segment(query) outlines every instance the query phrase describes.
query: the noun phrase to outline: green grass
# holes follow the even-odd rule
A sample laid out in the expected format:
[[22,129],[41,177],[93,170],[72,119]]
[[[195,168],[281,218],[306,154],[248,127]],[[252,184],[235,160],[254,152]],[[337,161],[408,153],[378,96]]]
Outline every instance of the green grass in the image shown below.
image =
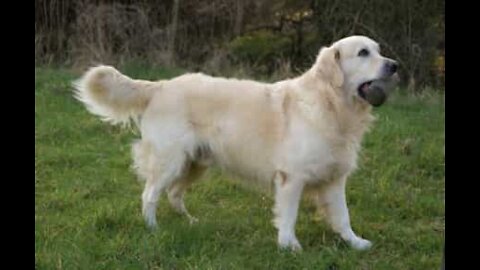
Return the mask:
[[[374,243],[372,250],[361,252],[352,250],[322,222],[315,221],[312,206],[303,201],[296,229],[305,252],[298,254],[278,250],[276,246],[276,233],[271,223],[272,198],[243,189],[238,185],[221,179],[225,177],[213,170],[186,195],[186,203],[191,213],[201,219],[197,225],[189,226],[187,219],[175,213],[162,198],[158,214],[159,230],[152,232],[145,228],[140,209],[140,196],[142,187],[130,169],[130,143],[137,135],[131,132],[107,125],[88,113],[71,95],[70,82],[78,76],[67,71],[37,68],[35,72],[35,260],[37,269],[439,269],[444,233],[444,97],[439,95],[426,95],[419,97],[398,94],[388,104],[375,111],[378,120],[365,139],[358,170],[350,179],[347,196],[354,230]],[[172,70],[132,68],[126,74],[146,79],[158,79],[175,75],[181,72]]]

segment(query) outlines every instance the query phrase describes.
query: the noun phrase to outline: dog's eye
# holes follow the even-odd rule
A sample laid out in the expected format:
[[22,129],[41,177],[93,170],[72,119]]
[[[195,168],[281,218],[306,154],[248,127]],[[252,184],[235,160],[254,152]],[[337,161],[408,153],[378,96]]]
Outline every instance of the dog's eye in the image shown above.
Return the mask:
[[369,51],[367,49],[363,49],[359,51],[358,56],[363,57],[365,57],[369,55]]

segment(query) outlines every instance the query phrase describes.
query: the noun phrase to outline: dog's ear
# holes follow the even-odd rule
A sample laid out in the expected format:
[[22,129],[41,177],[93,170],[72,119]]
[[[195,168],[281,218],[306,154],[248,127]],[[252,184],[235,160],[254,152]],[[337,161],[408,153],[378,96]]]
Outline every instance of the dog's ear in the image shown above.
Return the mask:
[[318,75],[324,80],[331,83],[335,87],[341,87],[344,80],[344,76],[339,63],[341,56],[339,50],[335,48],[331,47],[323,47],[320,51],[316,61],[316,70]]

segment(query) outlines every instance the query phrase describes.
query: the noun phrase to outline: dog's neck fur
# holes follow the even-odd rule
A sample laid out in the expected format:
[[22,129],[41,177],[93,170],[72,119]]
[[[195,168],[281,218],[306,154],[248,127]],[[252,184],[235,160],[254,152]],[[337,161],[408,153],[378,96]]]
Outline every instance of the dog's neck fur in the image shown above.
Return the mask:
[[341,87],[336,87],[327,82],[318,78],[313,67],[293,81],[298,84],[302,85],[302,87],[293,87],[294,96],[297,101],[298,107],[304,116],[314,125],[319,126],[315,123],[320,115],[321,121],[327,121],[329,125],[322,125],[323,127],[328,126],[330,130],[321,130],[332,137],[332,139],[345,138],[346,141],[338,143],[353,144],[358,147],[364,134],[368,129],[373,120],[375,119],[371,113],[371,106],[355,97],[349,97]]

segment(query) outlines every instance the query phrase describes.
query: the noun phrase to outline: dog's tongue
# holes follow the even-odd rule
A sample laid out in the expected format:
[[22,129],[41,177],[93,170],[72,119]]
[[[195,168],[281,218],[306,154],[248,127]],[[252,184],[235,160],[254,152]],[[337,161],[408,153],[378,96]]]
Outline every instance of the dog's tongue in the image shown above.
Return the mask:
[[370,83],[366,83],[362,85],[361,90],[365,93],[363,94],[367,94],[367,93],[369,89]]

